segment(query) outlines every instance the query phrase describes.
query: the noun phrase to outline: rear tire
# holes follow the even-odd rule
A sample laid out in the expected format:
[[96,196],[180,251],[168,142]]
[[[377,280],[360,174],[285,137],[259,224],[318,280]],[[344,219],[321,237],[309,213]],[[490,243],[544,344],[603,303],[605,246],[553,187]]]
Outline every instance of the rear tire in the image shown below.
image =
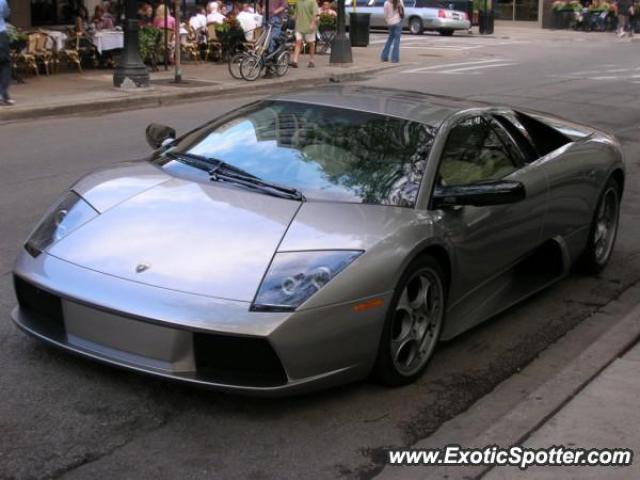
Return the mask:
[[409,21],[409,30],[411,34],[416,35],[420,35],[424,32],[423,24],[421,19],[417,17],[412,17]]
[[246,54],[245,52],[239,52],[232,56],[229,60],[228,64],[228,68],[229,72],[234,79],[242,79],[242,75],[240,69],[240,65]]
[[446,300],[445,277],[438,261],[433,256],[425,255],[416,259],[407,269],[399,281],[388,309],[373,374],[380,383],[390,386],[400,386],[414,382],[426,368],[439,340],[443,325],[446,308]]
[[577,267],[585,273],[592,274],[596,274],[602,271],[606,266],[611,256],[616,241],[619,222],[620,204],[620,186],[614,178],[610,177],[601,194],[595,211],[590,230],[587,246],[580,259]]
[[442,36],[452,36],[454,32],[453,30],[449,29],[442,29],[444,30],[439,30],[439,34]]
[[284,51],[279,54],[276,60],[275,66],[274,68],[276,76],[281,77],[285,75],[288,72],[290,60],[290,55],[288,51]]

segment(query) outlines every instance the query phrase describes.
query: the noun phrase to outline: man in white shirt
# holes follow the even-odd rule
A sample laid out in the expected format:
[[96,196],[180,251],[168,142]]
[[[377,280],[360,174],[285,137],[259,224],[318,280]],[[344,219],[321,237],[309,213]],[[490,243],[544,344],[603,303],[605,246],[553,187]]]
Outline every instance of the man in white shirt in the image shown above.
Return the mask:
[[220,24],[224,22],[225,16],[220,13],[220,6],[219,2],[209,2],[207,9],[208,10],[207,21],[208,24],[212,23],[216,23]]
[[263,20],[262,15],[255,13],[249,3],[245,3],[247,4],[243,4],[242,10],[237,16],[237,20],[239,23],[245,34],[245,39],[250,42],[255,40],[255,29],[261,26]]
[[206,30],[207,26],[207,18],[205,14],[205,8],[200,6],[196,8],[194,13],[189,20],[190,26],[196,31],[202,30]]

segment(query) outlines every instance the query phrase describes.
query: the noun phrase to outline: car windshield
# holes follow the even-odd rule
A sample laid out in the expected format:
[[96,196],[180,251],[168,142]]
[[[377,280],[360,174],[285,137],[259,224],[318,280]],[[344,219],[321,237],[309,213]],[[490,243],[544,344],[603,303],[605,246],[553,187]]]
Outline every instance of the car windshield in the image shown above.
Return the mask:
[[[269,101],[260,103],[225,119],[222,123],[214,123],[193,132],[178,141],[168,152],[187,154],[226,163],[260,179],[301,191],[307,199],[313,199],[413,207],[435,131],[433,127],[397,118],[352,110],[290,102]],[[169,155],[163,155],[158,162],[165,166],[177,160],[168,160]]]

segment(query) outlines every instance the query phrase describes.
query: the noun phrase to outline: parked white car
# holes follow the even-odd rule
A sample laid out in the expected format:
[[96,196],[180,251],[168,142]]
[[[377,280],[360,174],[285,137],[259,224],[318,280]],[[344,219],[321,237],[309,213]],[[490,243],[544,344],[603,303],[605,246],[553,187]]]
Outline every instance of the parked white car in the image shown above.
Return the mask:
[[[441,35],[450,36],[457,30],[469,30],[472,24],[466,12],[442,8],[425,6],[433,3],[428,0],[405,0],[405,16],[403,22],[404,28],[408,28],[412,34],[420,34],[424,31],[438,31]],[[386,27],[384,16],[384,0],[356,0],[356,12],[371,13],[370,26],[375,28]],[[348,25],[349,17],[348,13],[352,11],[353,0],[345,0],[347,16],[346,20]]]

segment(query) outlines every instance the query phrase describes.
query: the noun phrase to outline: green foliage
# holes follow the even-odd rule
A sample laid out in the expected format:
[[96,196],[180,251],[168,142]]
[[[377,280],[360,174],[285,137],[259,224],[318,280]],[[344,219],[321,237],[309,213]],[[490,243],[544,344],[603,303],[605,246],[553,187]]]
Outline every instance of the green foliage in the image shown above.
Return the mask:
[[21,31],[11,24],[7,23],[6,25],[7,29],[7,33],[11,44],[22,43],[27,42],[27,35]]
[[322,30],[335,30],[337,22],[336,17],[327,13],[322,13],[319,17],[319,28]]
[[161,37],[161,31],[153,26],[145,26],[139,30],[139,49],[140,55],[143,61],[146,62],[152,61],[154,56],[158,50]]
[[237,20],[234,16],[229,16],[224,21],[224,22],[216,26],[216,34],[222,46],[223,51],[228,53],[231,52],[236,51],[239,46],[245,39],[243,30]]

